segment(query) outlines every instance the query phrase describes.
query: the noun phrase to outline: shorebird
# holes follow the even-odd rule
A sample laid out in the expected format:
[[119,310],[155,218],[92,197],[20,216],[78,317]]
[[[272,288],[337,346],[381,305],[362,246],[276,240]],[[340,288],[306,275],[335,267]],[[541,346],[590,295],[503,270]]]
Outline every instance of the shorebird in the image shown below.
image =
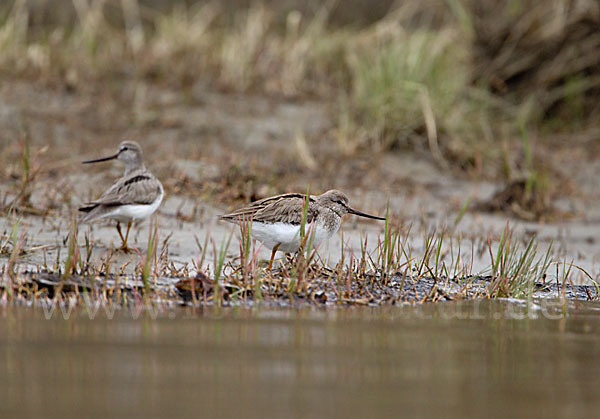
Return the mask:
[[[271,269],[275,255],[278,250],[288,253],[298,251],[301,239],[300,233],[306,198],[306,194],[290,193],[263,199],[255,202],[246,207],[224,215],[220,215],[219,219],[240,225],[245,222],[251,223],[251,236],[272,250],[271,258],[267,269]],[[322,194],[309,197],[308,207],[306,211],[306,231],[311,231],[313,243],[316,245],[324,239],[329,238],[339,230],[342,218],[346,214],[353,214],[358,216],[380,220],[386,220],[384,218],[364,213],[349,207],[347,195],[337,190],[330,190]]]
[[[97,163],[116,159],[126,164],[123,176],[119,179],[97,199],[88,203],[78,210],[86,213],[81,222],[90,222],[101,219],[113,219],[117,221],[116,227],[123,244],[119,250],[128,251],[127,242],[130,229],[133,222],[150,216],[157,210],[164,196],[164,191],[161,183],[144,165],[141,147],[136,142],[125,141],[120,144],[116,154],[107,157],[81,162],[85,164]],[[122,233],[120,223],[127,223],[127,230],[125,238]]]

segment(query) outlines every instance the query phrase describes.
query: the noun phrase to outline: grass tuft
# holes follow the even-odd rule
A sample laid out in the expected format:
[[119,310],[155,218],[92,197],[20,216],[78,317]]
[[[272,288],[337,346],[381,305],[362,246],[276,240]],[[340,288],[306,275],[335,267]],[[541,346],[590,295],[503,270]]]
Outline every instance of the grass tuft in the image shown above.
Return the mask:
[[152,267],[156,265],[157,249],[159,239],[158,234],[158,221],[156,217],[152,217],[150,224],[149,230],[149,234],[147,246],[146,254],[143,260],[142,275],[142,280],[144,285],[145,291],[148,295],[151,289],[150,278],[152,271]]

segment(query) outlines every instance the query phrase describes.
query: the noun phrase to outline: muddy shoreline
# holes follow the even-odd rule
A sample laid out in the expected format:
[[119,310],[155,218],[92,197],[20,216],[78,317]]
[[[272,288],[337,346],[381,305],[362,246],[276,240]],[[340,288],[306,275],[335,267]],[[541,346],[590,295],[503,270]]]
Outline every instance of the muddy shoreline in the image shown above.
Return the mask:
[[[76,95],[19,81],[0,87],[0,122],[8,128],[0,136],[3,142],[5,166],[0,195],[7,204],[20,192],[21,184],[19,124],[29,127],[31,160],[35,175],[28,186],[31,195],[28,204],[0,217],[4,245],[0,259],[7,265],[11,251],[11,233],[17,225],[22,249],[17,261],[17,272],[42,269],[57,272],[66,262],[69,230],[79,215],[75,209],[82,203],[97,196],[121,175],[122,168],[116,163],[93,168],[82,167],[79,161],[112,151],[121,139],[135,139],[142,145],[148,166],[165,185],[166,197],[158,212],[160,251],[168,253],[168,261],[176,270],[190,273],[214,271],[215,252],[224,241],[232,240],[225,260],[232,261],[239,256],[239,230],[218,221],[216,216],[250,201],[278,193],[310,190],[315,194],[334,187],[347,192],[352,204],[361,210],[383,216],[390,208],[390,224],[407,234],[407,243],[415,257],[421,257],[426,251],[427,236],[433,232],[445,235],[440,262],[454,263],[459,249],[468,275],[479,275],[490,266],[489,242],[495,251],[503,230],[509,225],[516,241],[525,245],[532,236],[542,255],[551,245],[552,257],[564,267],[573,264],[587,273],[574,269],[573,284],[590,284],[589,279],[600,280],[600,249],[597,244],[600,215],[599,194],[595,180],[600,176],[600,164],[595,160],[574,169],[566,155],[564,168],[578,185],[578,192],[556,199],[553,205],[569,216],[550,218],[542,222],[526,221],[504,212],[489,213],[476,208],[475,203],[486,201],[503,187],[499,182],[483,179],[475,180],[440,169],[427,155],[405,150],[345,157],[341,166],[334,145],[326,141],[334,116],[325,103],[292,101],[248,95],[232,95],[193,89],[198,100],[185,102],[181,95],[151,84],[146,87],[147,98],[154,111],[152,120],[128,129],[132,111],[117,106],[112,92],[98,96]],[[133,275],[147,249],[149,222],[144,222],[132,230],[131,243],[138,251],[127,255],[112,252],[119,242],[113,222],[79,226],[78,244],[90,242],[90,263],[100,267],[108,258],[126,274]],[[324,267],[332,270],[343,257],[358,256],[366,239],[368,252],[374,249],[384,230],[382,225],[346,217],[340,232],[317,249]],[[268,259],[270,252],[256,243],[257,259]],[[49,105],[41,110],[32,98],[42,95]],[[552,266],[548,281],[560,280],[561,274]]]
[[[367,306],[372,307],[489,299],[490,289],[494,286],[492,277],[475,277],[449,280],[444,278],[436,279],[428,277],[410,278],[399,272],[394,274],[388,279],[383,279],[377,275],[369,275],[366,279],[345,283],[333,277],[311,278],[306,285],[296,284],[297,289],[290,289],[291,280],[282,279],[282,270],[276,270],[260,279],[258,286],[253,280],[247,283],[221,280],[216,290],[214,281],[204,275],[199,275],[193,278],[161,277],[151,279],[146,286],[142,278],[129,275],[91,276],[72,275],[65,277],[59,274],[23,272],[10,283],[12,298],[22,304],[42,305],[57,301],[61,304],[72,304],[77,301],[84,306],[89,303],[122,307],[138,303],[171,306],[211,307],[217,305],[224,307],[278,307],[282,308]],[[598,301],[600,297],[598,286],[546,283],[534,283],[530,299],[554,301]],[[7,292],[9,285],[5,283],[1,288]],[[215,295],[220,297],[216,304]]]

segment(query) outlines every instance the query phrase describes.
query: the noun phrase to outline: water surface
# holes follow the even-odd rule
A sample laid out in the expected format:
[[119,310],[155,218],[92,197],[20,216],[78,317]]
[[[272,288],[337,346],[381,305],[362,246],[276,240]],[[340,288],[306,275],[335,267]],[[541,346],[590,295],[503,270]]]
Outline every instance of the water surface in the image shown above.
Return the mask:
[[206,310],[199,313],[180,309],[153,317],[145,313],[134,319],[131,313],[116,313],[111,320],[100,311],[92,321],[85,312],[73,313],[67,321],[58,310],[50,317],[42,309],[4,307],[0,324],[0,414],[4,417],[40,416],[64,418],[122,416],[134,417],[183,416],[259,418],[266,417],[480,417],[593,417],[600,407],[597,396],[600,370],[600,304],[570,304],[564,317],[562,303],[546,308],[541,303],[529,308],[518,302],[473,301],[382,309],[363,308],[286,311],[260,310]]

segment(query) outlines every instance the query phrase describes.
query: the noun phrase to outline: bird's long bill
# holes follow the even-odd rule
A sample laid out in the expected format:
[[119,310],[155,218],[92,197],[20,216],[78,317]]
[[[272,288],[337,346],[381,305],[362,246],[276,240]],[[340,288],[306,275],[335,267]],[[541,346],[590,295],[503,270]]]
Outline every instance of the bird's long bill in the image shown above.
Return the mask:
[[368,214],[362,212],[349,207],[348,208],[348,213],[360,216],[362,217],[385,221],[387,219],[385,218],[384,218]]
[[83,163],[81,164],[88,164],[101,162],[108,161],[114,159],[115,159],[118,157],[118,153],[113,155],[106,157],[81,162]]

